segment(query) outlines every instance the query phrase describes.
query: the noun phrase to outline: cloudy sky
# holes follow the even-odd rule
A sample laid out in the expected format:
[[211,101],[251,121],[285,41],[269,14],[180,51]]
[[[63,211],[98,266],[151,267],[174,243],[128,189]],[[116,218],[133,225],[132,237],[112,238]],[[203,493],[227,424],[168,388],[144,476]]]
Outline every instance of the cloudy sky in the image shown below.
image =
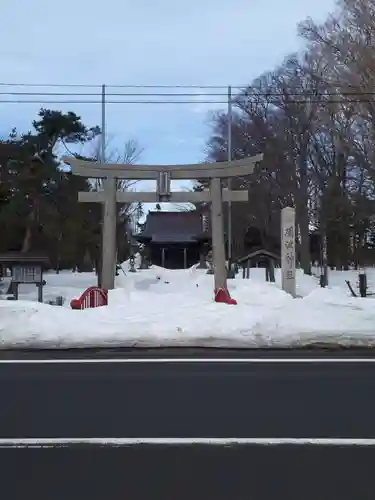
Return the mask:
[[[29,83],[101,85],[215,85],[220,86],[245,84],[261,73],[280,63],[285,55],[298,49],[300,43],[296,35],[296,23],[309,16],[321,21],[333,7],[333,0],[189,0],[107,0],[103,2],[90,0],[66,0],[62,3],[49,0],[15,0],[2,3],[0,39],[1,83]],[[144,149],[142,163],[180,163],[201,161],[204,156],[204,145],[208,134],[207,110],[221,105],[207,105],[196,103],[201,99],[224,100],[224,97],[201,97],[197,95],[191,104],[108,104],[107,129],[117,146],[131,138],[138,140]],[[39,96],[7,96],[3,94],[0,99],[20,99],[39,100],[40,104],[0,103],[0,133],[5,134],[14,125],[25,131],[41,105],[72,110],[80,114],[87,125],[100,124],[100,105],[96,103],[86,104],[49,104],[48,100],[87,100],[98,101],[98,96],[45,97]],[[48,92],[99,93],[100,87],[60,87],[48,88],[8,87],[0,86],[0,92]],[[192,89],[137,89],[138,92],[200,92]],[[108,93],[134,93],[136,89],[108,87]],[[120,96],[111,100],[130,100],[134,97]],[[223,93],[226,89],[212,89],[205,92]],[[140,99],[156,100],[151,96]]]

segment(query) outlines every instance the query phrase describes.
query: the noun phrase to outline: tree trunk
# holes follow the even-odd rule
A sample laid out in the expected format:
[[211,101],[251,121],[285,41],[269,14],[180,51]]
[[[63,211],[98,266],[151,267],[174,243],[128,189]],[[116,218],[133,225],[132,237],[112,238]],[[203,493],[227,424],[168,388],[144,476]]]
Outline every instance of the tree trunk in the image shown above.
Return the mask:
[[300,245],[300,264],[305,274],[311,275],[311,260],[310,249],[309,226],[308,199],[308,181],[306,173],[303,169],[305,167],[300,167],[300,186],[298,190],[296,208],[296,212],[300,236],[301,240]]
[[32,244],[33,230],[37,216],[37,202],[36,197],[35,195],[34,199],[31,212],[27,218],[27,225],[21,251],[21,253],[26,253],[30,252]]
[[32,236],[32,223],[28,223],[23,241],[21,252],[22,253],[27,253],[29,252],[31,248]]
[[300,211],[298,219],[300,221],[298,222],[301,241],[300,244],[300,261],[301,267],[305,274],[311,275],[311,259],[310,252],[309,229],[309,220],[307,207],[300,207]]

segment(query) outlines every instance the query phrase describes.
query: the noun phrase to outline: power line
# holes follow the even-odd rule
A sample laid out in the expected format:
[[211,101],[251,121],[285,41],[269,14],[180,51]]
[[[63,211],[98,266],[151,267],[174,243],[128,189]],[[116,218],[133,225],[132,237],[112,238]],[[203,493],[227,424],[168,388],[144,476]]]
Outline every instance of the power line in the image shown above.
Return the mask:
[[[125,85],[115,84],[113,85],[106,85],[106,88],[117,88],[132,89],[136,88],[143,89],[191,89],[227,89],[228,85],[149,85],[133,84]],[[58,87],[65,88],[100,88],[103,86],[100,84],[73,84],[41,83],[12,83],[0,82],[0,86],[19,87],[47,87],[54,88]],[[234,88],[245,88],[249,86],[248,84],[240,85],[231,86]]]
[[[209,96],[215,96],[222,97],[227,95],[224,93],[206,93],[202,94],[192,93],[140,93],[142,92],[135,93],[113,92],[106,92],[105,96],[121,96],[128,97],[132,96],[163,97],[163,96],[168,97],[186,97]],[[0,95],[21,96],[21,95],[30,96],[98,96],[102,94],[98,92],[94,93],[90,93],[84,92],[85,93],[61,92],[0,92]]]
[[[244,99],[248,97],[284,97],[291,96],[295,97],[299,96],[304,97],[315,97],[334,96],[338,97],[345,96],[345,97],[356,96],[375,95],[375,91],[371,92],[323,92],[319,93],[303,91],[304,92],[290,92],[286,93],[278,92],[255,92],[247,92],[234,97],[232,101],[243,98]],[[128,92],[106,92],[106,96],[119,97],[201,97],[227,97],[227,93],[175,93],[177,92],[172,93]],[[19,96],[72,96],[76,97],[83,96],[87,97],[92,96],[101,96],[101,92],[29,92],[15,91],[1,92],[0,90],[0,95]]]
[[[108,104],[189,104],[193,105],[198,104],[226,104],[228,101],[218,101],[206,100],[208,101],[199,100],[195,101],[191,100],[106,100],[105,103]],[[0,99],[0,103],[31,104],[101,104],[101,100],[33,100],[16,100],[12,99],[8,100],[4,99]]]
[[12,83],[0,82],[0,86],[19,87],[48,87],[52,88],[56,87],[77,88],[101,88],[102,86],[103,85],[95,84],[90,85],[84,84],[57,84],[51,83],[53,84],[43,83]]
[[[339,92],[325,92],[321,93],[289,89],[287,93],[277,92],[246,91],[238,94],[231,99],[232,104],[245,105],[252,99],[263,98],[272,104],[273,97],[283,99],[284,105],[291,104],[305,104],[309,103],[328,104],[340,104],[374,102],[370,97],[375,96],[375,92],[357,92],[351,91]],[[202,104],[223,105],[228,103],[228,93],[216,92],[115,92],[106,92],[106,104],[186,104],[197,105]],[[0,103],[30,104],[102,104],[102,92],[67,92],[15,91],[9,90],[0,92]],[[58,97],[64,97],[67,99],[52,99]],[[143,90],[146,86],[137,86]],[[9,99],[1,98],[9,95]],[[27,87],[31,84],[23,84]],[[153,88],[157,86],[148,86]]]
[[[228,101],[220,100],[151,100],[106,100],[106,104],[187,104],[194,105],[205,104],[226,105]],[[0,104],[37,104],[41,105],[46,104],[100,104],[103,102],[99,100],[44,100],[40,99],[36,100],[23,99],[0,99]],[[336,100],[330,99],[309,99],[287,100],[283,105],[294,104],[336,104],[375,103],[375,99],[340,99]],[[233,102],[236,104],[246,104],[246,101],[242,102],[238,100]]]
[[[213,90],[218,89],[222,89],[226,94],[229,85],[176,85],[178,84],[170,85],[154,85],[132,84],[116,84],[110,85],[105,84],[107,89],[113,88],[132,89],[209,89]],[[36,87],[45,88],[102,88],[102,84],[70,84],[48,83],[14,83],[0,82],[0,87],[19,87],[34,88]],[[363,94],[368,92],[363,92],[357,87],[336,82],[327,82],[327,85],[338,89],[342,88],[355,90],[359,91],[353,93]],[[243,84],[231,85],[232,89],[241,90],[255,87],[248,84]]]
[[[231,103],[239,105],[250,103],[251,99],[264,98],[271,106],[273,99],[283,99],[284,105],[291,104],[317,103],[326,104],[340,104],[374,102],[369,97],[375,96],[375,91],[371,92],[325,92],[321,93],[305,91],[295,91],[289,90],[288,93],[276,92],[262,92],[258,91],[239,93],[231,99]],[[106,92],[106,104],[189,104],[196,105],[200,104],[223,105],[228,103],[228,94],[215,92],[193,93],[183,92]],[[102,104],[102,92],[60,92],[0,91],[0,103],[27,104]],[[13,97],[13,99],[1,99],[1,96]],[[67,99],[50,99],[64,96]],[[73,99],[85,97],[89,99]],[[29,99],[34,97],[39,99]]]

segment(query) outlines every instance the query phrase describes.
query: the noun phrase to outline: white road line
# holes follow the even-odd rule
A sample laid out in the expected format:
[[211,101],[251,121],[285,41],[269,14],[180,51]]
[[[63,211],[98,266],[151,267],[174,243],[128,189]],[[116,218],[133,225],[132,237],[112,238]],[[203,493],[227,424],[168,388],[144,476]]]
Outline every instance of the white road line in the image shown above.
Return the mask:
[[190,364],[197,364],[201,363],[210,364],[306,364],[327,364],[331,363],[340,364],[375,364],[375,357],[373,358],[96,358],[89,358],[77,359],[73,358],[65,359],[0,359],[0,365],[13,364]]
[[202,445],[224,446],[235,445],[252,445],[271,446],[288,445],[307,446],[305,445],[316,446],[345,447],[362,446],[371,447],[375,446],[375,439],[369,439],[363,438],[359,439],[349,438],[234,438],[169,438],[144,438],[141,437],[137,438],[20,438],[0,439],[0,448],[39,448],[66,447],[72,445],[92,445],[110,447],[118,447],[142,445],[177,445],[181,446]]

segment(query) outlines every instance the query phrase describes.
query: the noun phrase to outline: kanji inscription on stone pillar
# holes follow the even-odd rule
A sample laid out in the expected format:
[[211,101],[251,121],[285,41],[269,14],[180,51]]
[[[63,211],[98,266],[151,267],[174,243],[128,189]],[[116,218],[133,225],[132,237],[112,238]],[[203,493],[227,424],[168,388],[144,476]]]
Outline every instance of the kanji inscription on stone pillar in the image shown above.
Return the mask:
[[282,208],[281,217],[281,262],[282,284],[282,289],[294,297],[296,296],[296,260],[295,237],[295,209],[291,207]]

